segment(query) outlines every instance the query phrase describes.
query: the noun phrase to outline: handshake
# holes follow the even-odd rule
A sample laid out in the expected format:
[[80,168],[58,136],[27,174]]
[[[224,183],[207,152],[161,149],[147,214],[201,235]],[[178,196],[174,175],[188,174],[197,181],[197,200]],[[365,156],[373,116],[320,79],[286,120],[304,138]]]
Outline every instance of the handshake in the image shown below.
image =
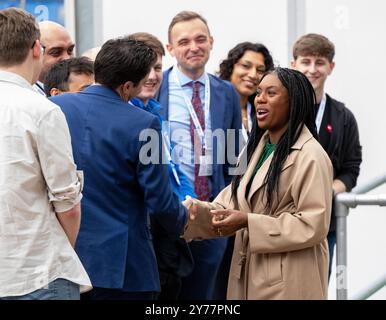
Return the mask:
[[239,230],[248,227],[248,214],[239,211],[226,209],[223,208],[219,209],[213,204],[194,199],[188,196],[182,204],[189,210],[189,217],[184,238],[188,240],[200,240],[218,237],[226,237],[234,235]]

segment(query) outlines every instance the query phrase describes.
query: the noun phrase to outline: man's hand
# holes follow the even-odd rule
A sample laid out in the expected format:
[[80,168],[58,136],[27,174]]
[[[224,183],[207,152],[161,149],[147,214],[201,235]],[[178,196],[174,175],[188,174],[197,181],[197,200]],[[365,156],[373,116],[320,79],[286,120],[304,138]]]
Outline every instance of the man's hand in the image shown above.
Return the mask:
[[333,181],[333,185],[334,195],[335,195],[346,192],[347,190],[347,189],[344,183],[340,180],[337,179]]
[[181,203],[186,207],[189,212],[189,220],[193,221],[196,219],[198,212],[197,206],[194,202],[194,199],[189,196],[187,196],[185,200]]
[[214,231],[220,236],[230,236],[235,234],[239,230],[248,227],[248,214],[239,211],[231,210],[212,210],[211,213],[213,215],[212,226]]

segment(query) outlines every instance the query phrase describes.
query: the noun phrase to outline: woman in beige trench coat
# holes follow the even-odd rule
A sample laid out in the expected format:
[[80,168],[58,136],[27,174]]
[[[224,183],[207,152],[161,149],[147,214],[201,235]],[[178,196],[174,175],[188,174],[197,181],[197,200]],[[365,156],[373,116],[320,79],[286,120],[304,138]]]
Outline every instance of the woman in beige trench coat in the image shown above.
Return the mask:
[[222,191],[212,204],[188,198],[185,202],[191,217],[184,236],[188,240],[198,240],[237,234],[229,278],[227,298],[232,300],[239,299],[327,299],[328,285],[328,248],[326,238],[330,222],[332,191],[332,168],[329,158],[316,139],[315,117],[314,112],[315,96],[312,86],[304,75],[296,71],[283,68],[277,68],[264,76],[259,85],[255,102],[258,126],[265,132],[260,134],[255,126],[246,151],[247,165],[245,173],[236,177],[231,185]]

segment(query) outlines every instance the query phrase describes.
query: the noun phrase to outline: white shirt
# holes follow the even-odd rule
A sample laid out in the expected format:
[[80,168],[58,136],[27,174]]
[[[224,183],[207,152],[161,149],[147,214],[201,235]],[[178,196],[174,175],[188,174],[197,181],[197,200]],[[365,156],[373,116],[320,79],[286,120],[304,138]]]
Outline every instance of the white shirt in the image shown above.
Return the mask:
[[[170,129],[169,136],[173,145],[176,145],[172,153],[172,158],[174,163],[179,164],[182,172],[188,179],[191,184],[194,185],[195,177],[194,153],[191,135],[190,120],[191,116],[190,115],[189,108],[184,98],[183,93],[192,100],[193,88],[189,85],[193,80],[188,77],[184,74],[175,66],[169,75],[169,115]],[[206,154],[212,154],[213,144],[211,132],[211,119],[210,114],[205,116],[206,121],[205,126],[205,132],[207,147]],[[197,81],[201,83],[200,92],[200,98],[205,111],[205,84],[206,74],[204,73]],[[180,84],[176,83],[174,73],[176,73],[179,80]],[[183,89],[182,93],[181,86]]]
[[90,280],[78,257],[72,247],[55,214],[68,211],[81,201],[83,180],[80,173],[77,173],[73,158],[69,132],[65,118],[59,107],[34,91],[29,83],[23,78],[13,73],[0,71],[0,244],[0,297],[22,296],[43,288],[53,281],[60,278],[79,284],[83,291],[91,288]]

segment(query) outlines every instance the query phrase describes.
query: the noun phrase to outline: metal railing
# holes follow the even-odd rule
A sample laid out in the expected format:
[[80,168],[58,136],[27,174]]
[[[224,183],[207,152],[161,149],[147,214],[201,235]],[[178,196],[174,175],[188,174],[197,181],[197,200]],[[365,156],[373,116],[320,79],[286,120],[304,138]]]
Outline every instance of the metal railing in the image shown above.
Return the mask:
[[[337,296],[337,300],[348,300],[347,261],[347,216],[348,218],[350,208],[355,208],[360,205],[371,205],[386,206],[386,195],[366,195],[365,193],[369,192],[380,186],[386,182],[386,174],[383,175],[355,189],[350,193],[346,193],[338,194],[335,198],[335,210],[337,222],[337,228],[336,232],[337,238],[336,276]],[[378,287],[382,284],[378,284],[373,285],[370,291],[374,291],[372,294],[384,287],[384,283],[381,287]],[[368,297],[365,293],[358,297]],[[381,282],[385,282],[383,278]]]
[[371,284],[365,289],[351,298],[351,300],[366,300],[376,293],[382,289],[386,286],[386,273],[383,277]]

